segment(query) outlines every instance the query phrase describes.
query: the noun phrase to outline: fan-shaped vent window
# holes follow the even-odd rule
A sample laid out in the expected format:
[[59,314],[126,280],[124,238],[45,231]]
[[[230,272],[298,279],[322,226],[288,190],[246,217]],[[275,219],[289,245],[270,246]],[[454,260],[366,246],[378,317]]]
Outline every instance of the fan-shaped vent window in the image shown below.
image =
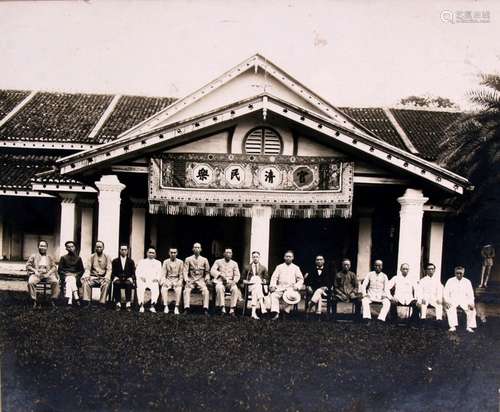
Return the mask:
[[244,151],[248,154],[256,154],[277,155],[282,152],[282,141],[280,135],[272,129],[263,127],[259,127],[251,130],[247,135],[244,141]]

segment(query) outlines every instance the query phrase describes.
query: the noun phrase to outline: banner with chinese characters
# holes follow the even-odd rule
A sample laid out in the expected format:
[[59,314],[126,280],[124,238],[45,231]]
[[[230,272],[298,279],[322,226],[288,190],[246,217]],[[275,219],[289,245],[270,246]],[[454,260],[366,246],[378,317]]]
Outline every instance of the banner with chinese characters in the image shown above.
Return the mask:
[[151,159],[149,174],[149,199],[151,213],[223,215],[236,215],[249,216],[253,205],[271,205],[275,216],[291,217],[302,216],[307,217],[322,216],[327,217],[336,215],[348,217],[351,212],[353,177],[353,163],[333,157],[268,156],[260,155],[178,153],[164,153]]

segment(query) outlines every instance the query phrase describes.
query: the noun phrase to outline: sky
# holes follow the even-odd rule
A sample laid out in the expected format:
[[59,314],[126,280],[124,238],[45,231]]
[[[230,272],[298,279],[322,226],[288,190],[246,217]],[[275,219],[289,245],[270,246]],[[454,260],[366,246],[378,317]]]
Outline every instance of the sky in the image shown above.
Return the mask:
[[[262,54],[334,105],[359,107],[380,106],[395,106],[401,97],[427,94],[449,98],[466,110],[469,106],[467,92],[477,87],[479,73],[500,72],[500,1],[431,1],[377,0],[367,1],[327,0],[305,1],[249,0],[89,1],[0,1],[0,88],[183,97],[257,52]],[[467,24],[468,13],[482,13]]]

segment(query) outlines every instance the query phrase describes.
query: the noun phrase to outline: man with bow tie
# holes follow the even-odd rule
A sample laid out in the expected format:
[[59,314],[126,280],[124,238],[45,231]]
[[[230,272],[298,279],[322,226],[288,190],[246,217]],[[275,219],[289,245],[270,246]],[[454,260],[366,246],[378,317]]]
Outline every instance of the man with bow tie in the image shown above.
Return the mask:
[[315,307],[317,317],[321,316],[322,310],[322,300],[324,296],[329,300],[331,297],[331,289],[333,284],[331,271],[325,265],[325,260],[323,256],[319,255],[315,258],[315,266],[305,274],[305,282],[308,295],[312,296],[308,305],[307,311],[311,311]]

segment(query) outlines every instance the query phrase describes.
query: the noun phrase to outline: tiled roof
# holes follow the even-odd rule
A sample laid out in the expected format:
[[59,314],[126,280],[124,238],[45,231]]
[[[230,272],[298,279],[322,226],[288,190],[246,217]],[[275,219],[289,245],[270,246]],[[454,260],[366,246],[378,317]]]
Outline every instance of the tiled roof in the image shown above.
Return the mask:
[[35,95],[21,110],[0,129],[0,140],[26,140],[68,142],[90,142],[87,137],[111,101],[113,96],[104,95],[84,94],[52,93],[41,92]]
[[[113,99],[113,95],[76,94],[39,92],[26,105],[0,128],[0,140],[48,141],[66,143],[81,143],[96,144],[109,142],[117,138],[120,134],[171,104],[176,99],[165,97],[122,96],[94,138],[89,136],[103,114]],[[428,160],[436,160],[438,153],[438,146],[446,128],[459,117],[461,113],[426,110],[402,109],[391,109],[392,114],[418,151],[420,156]],[[384,141],[403,150],[409,150],[382,108],[357,108],[341,107],[340,110]],[[0,120],[8,114],[30,92],[20,91],[0,91]]]
[[4,90],[0,90],[0,120],[2,119],[10,112],[25,98],[29,95],[28,91]]
[[[13,190],[22,189],[31,189],[32,180],[43,183],[80,183],[70,177],[61,176],[55,167],[55,163],[59,156],[39,155],[0,154],[0,169],[3,171],[0,174],[0,188]],[[41,172],[42,176],[38,176]]]
[[449,126],[462,115],[458,112],[451,112],[419,110],[403,109],[390,109],[396,119],[418,151],[420,156],[428,160],[435,160],[439,154],[439,144],[442,140],[446,129]]
[[384,110],[380,108],[354,108],[344,107],[339,109],[347,115],[368,129],[376,135],[388,143],[401,149],[407,150],[398,133],[384,112]]
[[100,130],[97,136],[97,143],[104,143],[112,140],[125,131],[158,112],[172,103],[175,99],[171,98],[161,97],[124,96],[123,96],[119,100],[115,108]]
[[45,171],[50,170],[55,163],[57,156],[35,155],[24,155],[2,154],[0,156],[0,167],[2,171],[0,174],[0,187],[12,189],[30,188],[31,184],[31,179],[38,173]]

